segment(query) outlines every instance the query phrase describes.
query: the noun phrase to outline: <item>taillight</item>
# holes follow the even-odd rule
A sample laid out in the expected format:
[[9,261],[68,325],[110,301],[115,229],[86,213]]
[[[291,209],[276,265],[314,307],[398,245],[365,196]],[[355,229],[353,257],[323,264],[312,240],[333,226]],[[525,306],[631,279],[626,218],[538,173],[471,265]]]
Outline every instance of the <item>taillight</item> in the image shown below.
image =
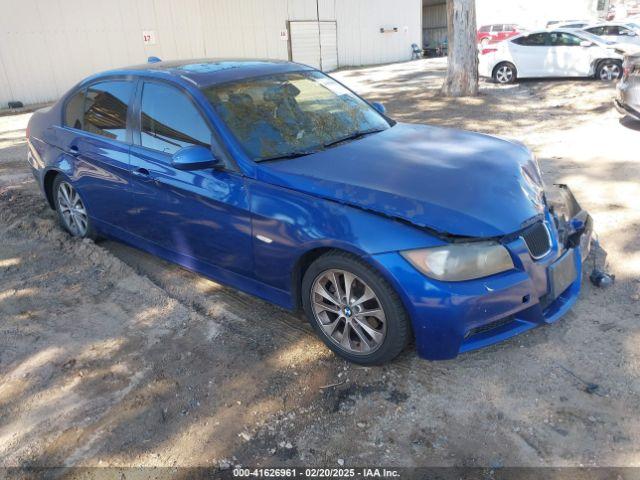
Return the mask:
[[498,51],[497,50],[497,48],[485,48],[481,50],[481,55],[484,55]]

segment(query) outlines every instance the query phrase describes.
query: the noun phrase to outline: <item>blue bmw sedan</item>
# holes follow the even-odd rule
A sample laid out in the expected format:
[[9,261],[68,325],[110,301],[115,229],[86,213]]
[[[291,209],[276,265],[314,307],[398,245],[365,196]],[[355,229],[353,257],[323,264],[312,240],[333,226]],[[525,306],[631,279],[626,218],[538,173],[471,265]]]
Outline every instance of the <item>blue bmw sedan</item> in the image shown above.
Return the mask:
[[427,359],[450,359],[462,352],[486,346],[562,317],[579,295],[583,262],[589,250],[592,222],[565,185],[545,190],[536,159],[528,149],[516,142],[453,129],[398,123],[388,117],[380,104],[371,104],[318,70],[291,62],[235,60],[199,60],[186,62],[160,62],[98,74],[79,83],[50,108],[36,112],[28,125],[28,159],[46,200],[57,213],[62,227],[75,237],[112,238],[144,250],[223,283],[292,310],[302,310],[327,347],[352,362],[374,365],[392,360],[413,340],[420,355]]

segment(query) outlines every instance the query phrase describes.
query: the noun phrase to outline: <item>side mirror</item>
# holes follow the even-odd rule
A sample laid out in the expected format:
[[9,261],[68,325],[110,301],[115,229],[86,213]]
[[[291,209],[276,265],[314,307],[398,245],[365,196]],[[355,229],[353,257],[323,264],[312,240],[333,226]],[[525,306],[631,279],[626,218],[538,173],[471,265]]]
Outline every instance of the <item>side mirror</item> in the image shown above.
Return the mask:
[[216,167],[219,163],[219,160],[215,158],[210,149],[199,145],[194,145],[192,146],[183,147],[173,154],[171,162],[172,167],[177,169],[186,171],[195,170],[199,170]]
[[375,110],[384,115],[386,114],[386,109],[382,103],[378,102],[372,102],[372,104],[371,104]]
[[594,46],[594,43],[590,41],[584,40],[580,42],[580,46],[585,48]]

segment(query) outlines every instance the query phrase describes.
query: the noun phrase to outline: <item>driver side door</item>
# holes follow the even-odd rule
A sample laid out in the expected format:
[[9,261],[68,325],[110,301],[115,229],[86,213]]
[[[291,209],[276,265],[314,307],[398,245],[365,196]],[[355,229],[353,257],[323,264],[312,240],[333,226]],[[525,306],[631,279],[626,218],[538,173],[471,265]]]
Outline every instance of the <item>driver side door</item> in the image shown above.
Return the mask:
[[[136,102],[137,123],[130,155],[133,206],[129,230],[146,243],[156,253],[196,270],[209,265],[242,274],[250,274],[253,264],[249,202],[245,181],[224,156],[208,121],[191,94],[175,85],[161,81],[140,81]],[[187,171],[177,169],[172,166],[172,155],[182,147],[198,145],[210,148],[216,157],[222,161],[221,168]]]

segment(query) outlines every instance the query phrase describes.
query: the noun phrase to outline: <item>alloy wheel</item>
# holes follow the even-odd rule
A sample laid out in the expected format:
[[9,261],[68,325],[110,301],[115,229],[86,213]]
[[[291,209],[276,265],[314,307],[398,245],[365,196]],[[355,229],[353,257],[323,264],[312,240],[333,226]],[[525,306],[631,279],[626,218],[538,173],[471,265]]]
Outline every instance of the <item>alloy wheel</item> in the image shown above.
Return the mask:
[[86,209],[79,195],[69,183],[62,181],[58,187],[57,196],[58,207],[62,218],[69,231],[75,236],[83,237],[87,234],[88,222],[88,217]]
[[617,64],[613,63],[611,64],[607,64],[603,66],[600,70],[600,79],[604,81],[611,81],[615,80],[619,78],[621,71],[621,67]]
[[500,83],[504,84],[505,83],[509,83],[513,78],[513,69],[507,65],[503,65],[496,70],[496,80]]
[[383,344],[387,331],[387,325],[385,313],[381,302],[373,290],[360,278],[348,271],[339,269],[332,269],[323,272],[315,278],[311,291],[311,302],[315,319],[326,336],[341,349],[352,354],[369,354],[375,351]]

